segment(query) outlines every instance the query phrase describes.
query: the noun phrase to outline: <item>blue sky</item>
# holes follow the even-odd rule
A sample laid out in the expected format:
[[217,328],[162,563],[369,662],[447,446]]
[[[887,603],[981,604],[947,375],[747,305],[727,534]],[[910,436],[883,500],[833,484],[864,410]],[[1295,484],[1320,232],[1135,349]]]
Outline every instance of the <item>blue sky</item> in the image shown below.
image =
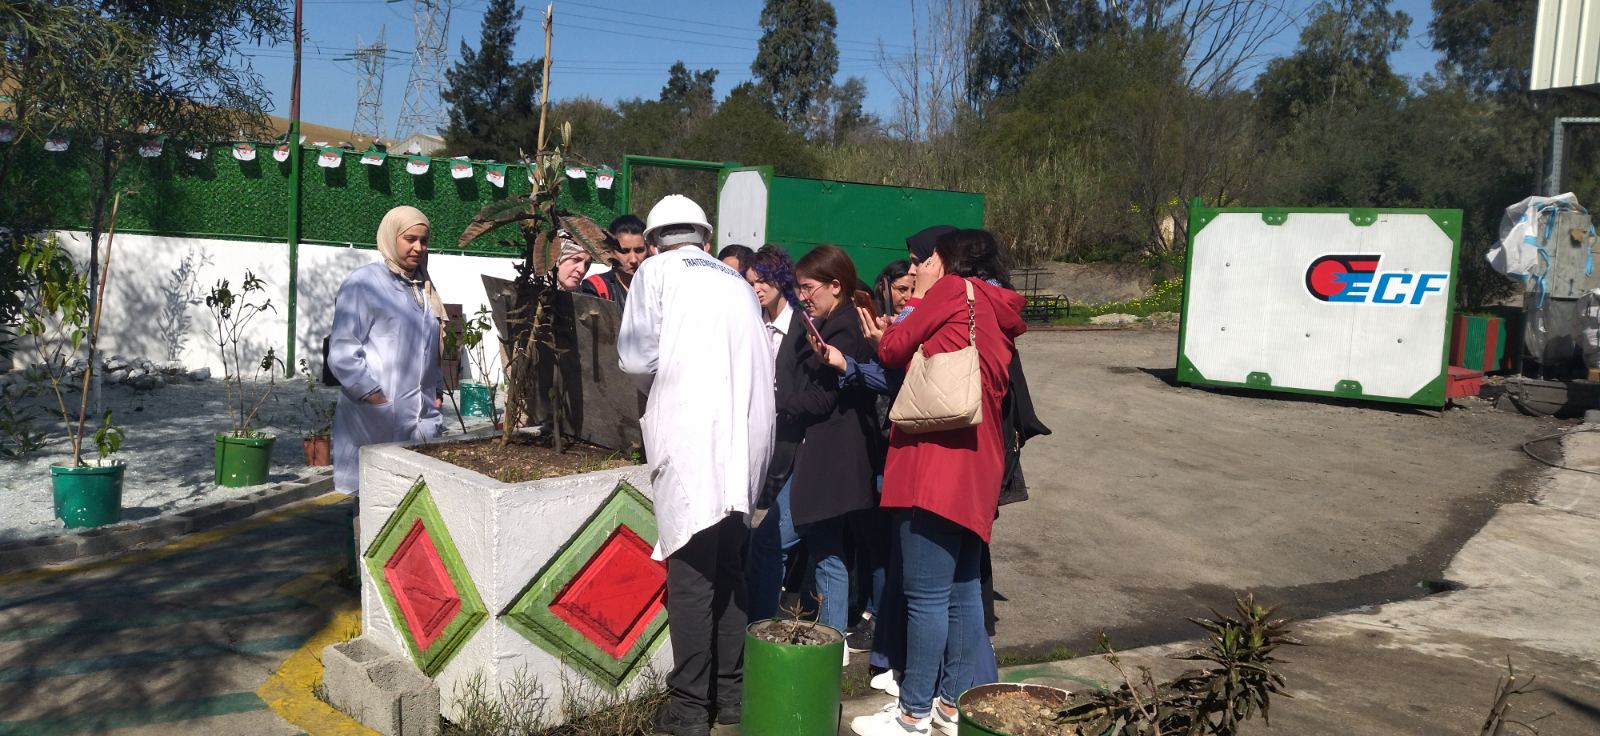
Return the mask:
[[[655,98],[673,61],[683,60],[692,68],[717,68],[718,95],[750,77],[749,67],[760,35],[758,21],[762,0],[699,0],[693,3],[641,0],[557,0],[551,88],[552,99],[587,96],[609,101],[637,97]],[[356,108],[357,80],[354,63],[345,59],[361,38],[370,43],[384,28],[391,53],[384,79],[384,113],[387,133],[393,133],[402,105],[413,45],[411,0],[304,0],[306,36],[302,120],[343,128],[352,125]],[[859,75],[868,83],[868,110],[886,116],[894,109],[896,95],[878,60],[880,49],[894,56],[908,52],[911,41],[911,0],[834,0],[839,19],[840,79]],[[1392,6],[1413,16],[1411,38],[1393,60],[1399,72],[1416,78],[1432,69],[1438,57],[1430,50],[1427,27],[1432,17],[1431,5],[1423,0],[1396,0]],[[285,46],[252,51],[256,66],[272,91],[276,114],[288,114],[292,51]],[[448,53],[451,63],[457,58],[463,37],[476,48],[483,10],[489,0],[456,0],[450,17]],[[544,6],[521,0],[525,13],[516,51],[519,59],[535,57],[543,50],[539,22]],[[1293,51],[1300,31],[1295,25],[1269,44],[1267,51],[1276,55]],[[1303,15],[1310,0],[1290,0],[1296,13]]]

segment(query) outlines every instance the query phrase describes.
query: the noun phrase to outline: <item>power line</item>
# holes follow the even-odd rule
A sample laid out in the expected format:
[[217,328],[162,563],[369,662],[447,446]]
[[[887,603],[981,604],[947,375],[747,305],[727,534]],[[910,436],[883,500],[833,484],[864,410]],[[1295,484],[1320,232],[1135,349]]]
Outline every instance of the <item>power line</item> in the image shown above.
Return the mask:
[[451,0],[413,0],[413,15],[415,46],[410,73],[395,137],[399,139],[416,132],[435,132],[443,128],[445,118],[440,95],[444,80],[447,58],[445,46],[447,40]]
[[351,131],[352,137],[358,139],[365,137],[375,141],[381,137],[385,125],[382,111],[383,85],[387,47],[385,40],[386,27],[380,27],[380,33],[376,44],[362,46],[359,37],[357,41],[358,50],[353,54],[357,67],[357,109]]

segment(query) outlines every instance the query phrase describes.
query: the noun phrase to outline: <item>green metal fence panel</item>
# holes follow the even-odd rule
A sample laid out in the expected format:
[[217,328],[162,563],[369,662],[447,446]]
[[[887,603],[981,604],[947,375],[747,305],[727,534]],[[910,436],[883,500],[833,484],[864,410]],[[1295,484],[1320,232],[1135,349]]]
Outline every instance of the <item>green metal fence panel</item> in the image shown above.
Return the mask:
[[942,224],[963,228],[982,228],[985,202],[982,194],[780,176],[772,176],[767,223],[767,240],[784,246],[796,259],[819,244],[833,244],[845,249],[855,263],[860,279],[870,283],[888,262],[906,257],[905,238],[926,227]]
[[[479,237],[464,250],[455,249],[457,237],[484,204],[530,191],[526,166],[508,165],[503,189],[484,180],[485,162],[475,162],[471,178],[455,179],[450,174],[451,159],[432,158],[427,174],[407,174],[405,155],[389,155],[381,165],[362,165],[359,153],[347,151],[339,168],[322,168],[315,164],[321,149],[302,146],[302,242],[374,247],[375,227],[389,207],[406,204],[418,207],[432,219],[435,251],[514,257],[521,252],[514,226],[506,226]],[[117,229],[128,233],[277,242],[287,239],[290,163],[273,160],[271,144],[259,144],[256,159],[242,162],[231,156],[232,143],[211,148],[207,157],[198,161],[170,148],[155,158],[131,158],[119,172],[118,188],[139,190],[140,196],[125,200]],[[90,213],[91,178],[77,155],[47,152],[37,146],[20,144],[14,164],[23,178],[37,182],[32,198],[49,214],[49,228],[86,229]],[[615,190],[596,188],[593,177],[566,181],[561,204],[606,226],[617,214]],[[0,223],[16,221],[18,199],[0,197]],[[513,240],[509,248],[499,241]]]

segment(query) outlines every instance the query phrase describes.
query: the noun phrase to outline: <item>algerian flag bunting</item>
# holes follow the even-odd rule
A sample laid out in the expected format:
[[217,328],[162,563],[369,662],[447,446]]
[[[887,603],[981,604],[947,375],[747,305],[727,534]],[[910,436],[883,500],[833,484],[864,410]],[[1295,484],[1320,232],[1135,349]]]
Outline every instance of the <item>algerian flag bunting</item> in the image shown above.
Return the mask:
[[406,166],[407,172],[414,175],[422,175],[428,173],[430,166],[430,161],[427,157],[419,156],[409,156]]
[[15,140],[17,135],[17,129],[10,121],[0,122],[0,143],[9,143]]
[[583,168],[576,166],[570,166],[565,169],[566,176],[571,179],[583,179],[587,178],[587,175]]
[[614,171],[610,169],[602,169],[596,172],[595,184],[598,189],[612,189],[614,181]]
[[252,143],[243,142],[234,144],[232,150],[232,154],[235,159],[241,161],[251,161],[255,160],[257,153],[255,146]]
[[318,166],[325,168],[338,168],[342,163],[343,158],[341,150],[334,148],[324,147],[318,157]]
[[44,145],[45,151],[56,152],[63,152],[68,150],[70,144],[66,136],[56,135],[49,136]]
[[159,157],[163,151],[164,145],[164,136],[149,137],[142,141],[138,149],[138,155],[147,158]]
[[452,160],[450,170],[452,178],[457,179],[465,179],[472,177],[472,166],[470,161],[464,157],[459,157]]
[[372,148],[362,154],[360,161],[364,165],[375,166],[383,165],[386,158],[386,152]]
[[291,151],[289,143],[284,143],[276,146],[273,152],[273,156],[274,160],[281,163],[287,161]]
[[207,148],[200,146],[196,146],[189,149],[187,152],[188,157],[195,160],[202,160],[206,158],[208,154]]
[[496,164],[489,164],[486,168],[485,178],[489,183],[498,188],[504,188],[505,184],[505,179],[506,165]]

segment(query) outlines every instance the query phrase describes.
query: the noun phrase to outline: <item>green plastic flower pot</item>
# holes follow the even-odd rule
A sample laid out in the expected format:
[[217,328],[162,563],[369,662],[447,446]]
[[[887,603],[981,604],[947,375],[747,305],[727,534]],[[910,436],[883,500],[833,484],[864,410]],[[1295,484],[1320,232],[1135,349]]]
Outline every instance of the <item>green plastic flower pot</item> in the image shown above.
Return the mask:
[[480,383],[465,381],[460,383],[461,401],[461,412],[463,416],[480,417],[487,417],[491,416],[493,405],[493,396],[488,386]]
[[125,465],[119,462],[108,466],[69,467],[51,466],[55,515],[69,528],[93,527],[121,521],[123,481]]
[[276,438],[272,436],[246,437],[218,434],[215,438],[215,452],[214,475],[216,485],[227,487],[242,487],[265,483],[270,469],[272,449]]
[[974,722],[970,716],[974,703],[995,694],[1022,692],[1039,701],[1046,707],[1057,709],[1065,706],[1069,693],[1062,689],[1040,685],[1012,683],[997,683],[977,686],[965,691],[958,700],[958,709],[960,714],[958,730],[959,736],[1015,736],[1013,733],[988,727]]
[[746,736],[834,736],[838,733],[841,716],[840,701],[844,637],[837,629],[818,624],[816,628],[830,639],[830,643],[801,645],[769,642],[750,632],[768,622],[756,622],[747,628],[745,645],[744,691],[740,732]]

